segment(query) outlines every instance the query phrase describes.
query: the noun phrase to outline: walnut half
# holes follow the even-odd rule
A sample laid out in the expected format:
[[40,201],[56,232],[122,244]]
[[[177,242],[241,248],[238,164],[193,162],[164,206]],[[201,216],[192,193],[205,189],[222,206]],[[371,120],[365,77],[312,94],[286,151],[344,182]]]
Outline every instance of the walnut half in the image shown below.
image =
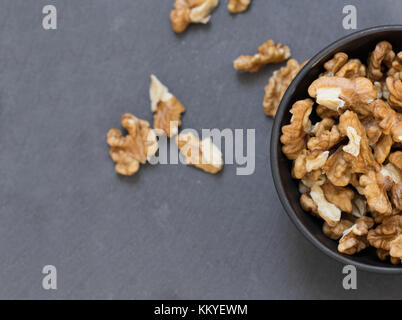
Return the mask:
[[276,113],[283,96],[289,86],[300,70],[304,64],[300,65],[295,59],[290,59],[285,67],[282,67],[278,70],[274,72],[272,78],[271,76],[265,88],[265,94],[263,102],[264,111],[267,116],[274,117]]
[[176,0],[174,6],[174,10],[171,11],[170,15],[170,19],[172,24],[172,28],[176,33],[180,33],[186,30],[190,23],[208,23],[210,19],[210,15],[213,9],[219,4],[219,0]]
[[229,12],[234,13],[239,13],[243,12],[247,10],[251,2],[251,0],[229,0],[228,7]]
[[193,134],[190,132],[188,133],[182,133],[176,136],[176,143],[181,152],[185,158],[186,164],[194,166],[206,172],[210,173],[215,174],[222,170],[223,166],[223,162],[222,155],[221,151],[213,144],[210,138],[206,138],[201,141]]
[[151,76],[150,94],[151,106],[151,111],[154,112],[154,129],[160,129],[164,131],[168,137],[178,134],[178,127],[181,126],[181,114],[185,112],[185,108],[178,99],[169,92],[168,88],[161,83],[156,76],[152,75]]
[[280,43],[276,44],[273,40],[268,40],[258,48],[258,50],[256,54],[252,56],[250,55],[243,55],[237,58],[233,63],[235,69],[245,71],[252,72],[256,72],[263,68],[266,65],[270,63],[279,63],[284,61],[291,56],[290,48],[288,46],[284,46]]
[[115,168],[116,172],[123,175],[133,175],[139,170],[140,164],[145,164],[148,159],[157,152],[158,148],[157,138],[153,130],[149,127],[149,123],[147,121],[139,119],[130,114],[124,114],[121,120],[122,126],[128,131],[128,135],[124,137],[119,129],[114,128],[110,129],[107,135],[107,142],[110,147],[110,151],[109,153],[113,161],[116,163]]

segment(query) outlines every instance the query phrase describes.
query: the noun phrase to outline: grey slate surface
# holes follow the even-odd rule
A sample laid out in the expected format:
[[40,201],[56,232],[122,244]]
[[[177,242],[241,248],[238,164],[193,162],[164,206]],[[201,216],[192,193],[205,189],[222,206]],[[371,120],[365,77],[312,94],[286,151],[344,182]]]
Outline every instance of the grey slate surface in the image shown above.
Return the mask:
[[[228,14],[223,0],[207,26],[193,26],[182,35],[176,36],[171,30],[168,15],[174,0],[115,0],[49,1],[1,0],[0,8],[0,299],[118,298],[141,299],[269,299],[308,298],[321,299],[402,298],[400,288],[402,277],[378,275],[364,272],[358,272],[358,291],[345,291],[342,287],[342,266],[313,247],[294,227],[280,205],[271,177],[269,159],[269,142],[272,120],[264,116],[261,105],[264,87],[275,66],[269,67],[257,74],[238,74],[232,67],[232,60],[240,54],[254,52],[258,45],[270,38],[291,45],[294,58],[303,61],[331,42],[350,32],[342,28],[342,8],[346,3],[357,6],[359,29],[375,25],[401,23],[402,3],[398,0],[373,1],[255,0],[248,13],[235,16]],[[182,122],[186,128],[256,128],[256,172],[250,176],[236,176],[235,166],[226,166],[222,175],[212,176],[187,166],[144,166],[136,176],[129,178],[120,177],[114,172],[105,141],[105,134],[110,127],[118,126],[121,113],[130,112],[151,122],[148,97],[149,76],[154,72],[188,108]],[[59,13],[58,31],[45,31],[42,27],[42,6],[55,3]],[[58,291],[46,291],[41,288],[42,267],[48,264],[56,265],[58,272]]]

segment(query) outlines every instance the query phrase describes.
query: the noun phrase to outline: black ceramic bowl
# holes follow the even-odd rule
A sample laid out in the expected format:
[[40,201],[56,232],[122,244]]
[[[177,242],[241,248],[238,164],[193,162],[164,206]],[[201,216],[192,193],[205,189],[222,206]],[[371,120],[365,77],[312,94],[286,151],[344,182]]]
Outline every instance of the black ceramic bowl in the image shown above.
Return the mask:
[[275,185],[283,206],[291,219],[302,233],[317,247],[328,255],[345,264],[351,264],[363,270],[391,274],[402,274],[402,266],[394,266],[388,261],[380,261],[376,254],[375,249],[371,247],[354,256],[343,255],[337,251],[337,242],[326,237],[322,231],[322,221],[313,217],[302,209],[299,202],[298,182],[291,177],[291,162],[282,153],[280,139],[282,126],[290,122],[291,115],[289,111],[295,101],[308,98],[307,88],[323,71],[323,64],[332,58],[334,54],[341,51],[346,53],[352,58],[357,58],[366,63],[369,52],[373,50],[376,44],[383,40],[389,41],[393,46],[395,52],[402,51],[402,25],[375,27],[356,32],[337,41],[327,47],[314,56],[300,72],[291,84],[285,94],[278,109],[272,131],[270,156],[271,160],[271,167]]

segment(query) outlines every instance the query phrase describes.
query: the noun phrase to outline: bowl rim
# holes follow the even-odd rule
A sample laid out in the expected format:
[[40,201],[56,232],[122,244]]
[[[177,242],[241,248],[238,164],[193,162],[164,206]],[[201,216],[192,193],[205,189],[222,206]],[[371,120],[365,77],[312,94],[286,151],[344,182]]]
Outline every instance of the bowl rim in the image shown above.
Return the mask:
[[333,42],[313,56],[297,75],[288,88],[282,99],[276,114],[271,134],[270,149],[270,156],[271,170],[275,187],[277,191],[280,201],[288,216],[302,234],[319,249],[327,255],[344,264],[356,266],[358,269],[366,271],[387,274],[402,274],[402,267],[393,267],[390,263],[389,267],[374,266],[365,263],[357,262],[351,259],[346,255],[334,251],[327,247],[308,230],[299,219],[289,203],[280,177],[277,153],[279,143],[281,129],[280,125],[283,117],[286,111],[286,107],[290,102],[292,95],[291,93],[305,77],[313,66],[318,63],[322,57],[330,53],[347,42],[357,40],[362,37],[385,31],[402,31],[402,25],[381,25],[360,30],[351,34],[345,36]]

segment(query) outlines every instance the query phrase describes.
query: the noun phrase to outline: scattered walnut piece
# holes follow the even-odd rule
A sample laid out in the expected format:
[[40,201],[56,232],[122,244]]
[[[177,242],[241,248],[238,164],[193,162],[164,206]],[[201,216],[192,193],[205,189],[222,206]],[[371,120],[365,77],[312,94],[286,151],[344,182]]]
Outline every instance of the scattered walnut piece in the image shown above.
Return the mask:
[[276,46],[273,40],[269,40],[258,48],[257,54],[253,55],[244,55],[240,56],[235,60],[233,64],[235,69],[240,70],[251,72],[257,72],[266,65],[270,63],[279,63],[284,61],[291,56],[290,48],[288,46],[284,46],[279,42]]
[[395,142],[400,143],[402,142],[402,114],[398,113],[386,104],[383,100],[378,99],[369,105],[375,118],[379,121],[379,125],[382,130],[384,134],[390,134]]
[[402,170],[402,151],[395,151],[389,155],[389,160],[390,162],[401,170]]
[[317,103],[326,107],[334,111],[344,108],[348,108],[364,116],[370,115],[369,104],[375,100],[377,96],[377,92],[374,87],[372,82],[368,78],[361,77],[350,79],[334,76],[332,77],[324,76],[315,80],[308,89],[310,97],[315,98]]
[[392,51],[392,46],[389,42],[385,41],[380,41],[376,46],[373,52],[370,54],[368,70],[368,78],[374,81],[380,80],[383,76],[383,72],[382,63],[386,64],[390,68],[396,54]]
[[187,165],[191,165],[203,170],[204,171],[210,173],[215,174],[222,170],[223,166],[223,162],[222,155],[221,151],[214,145],[210,138],[206,138],[201,141],[193,134],[191,132],[187,133],[182,133],[176,136],[176,143],[181,152],[185,158]]
[[327,181],[321,186],[323,190],[326,199],[335,205],[344,212],[351,213],[353,208],[352,201],[354,197],[354,192],[352,189],[345,187],[341,187],[335,186],[331,183]]
[[389,92],[389,96],[388,101],[389,105],[393,107],[402,107],[402,80],[398,79],[395,79],[389,76],[386,80],[386,85]]
[[314,202],[317,206],[317,211],[320,217],[327,222],[329,226],[334,226],[340,221],[341,217],[341,210],[337,206],[330,202],[325,198],[324,193],[322,189],[318,184],[314,184],[310,192],[310,196]]
[[381,164],[385,161],[389,154],[390,153],[393,142],[392,136],[388,135],[383,135],[374,148],[374,156],[376,161],[380,164]]
[[109,153],[113,161],[116,163],[115,168],[116,172],[123,175],[133,175],[139,170],[140,164],[145,164],[148,159],[157,152],[158,148],[157,138],[153,130],[149,126],[148,122],[137,118],[130,114],[124,114],[121,120],[122,126],[127,130],[128,135],[124,137],[119,129],[111,128],[107,135],[107,142],[110,147],[110,151]]
[[392,207],[387,195],[386,191],[384,187],[377,179],[376,173],[373,170],[364,175],[361,176],[359,182],[363,189],[363,193],[367,199],[368,205],[371,208],[375,211],[381,214],[388,215],[392,214]]
[[265,114],[268,116],[274,117],[276,113],[283,96],[292,81],[296,76],[302,67],[295,59],[290,59],[285,67],[281,67],[279,70],[275,71],[265,87],[265,94],[263,104]]
[[309,119],[309,115],[311,114],[313,103],[314,102],[310,99],[296,101],[292,107],[290,111],[292,115],[290,124],[282,127],[282,135],[280,139],[281,143],[283,144],[282,149],[283,153],[289,158],[287,159],[295,160],[302,151],[306,146],[306,134],[310,131],[311,127],[311,123]]
[[345,219],[341,219],[335,226],[331,226],[326,222],[324,222],[322,229],[323,233],[328,237],[334,240],[339,240],[342,236],[345,231],[349,229],[354,225],[352,221]]
[[385,250],[389,251],[391,248],[391,242],[402,234],[402,216],[397,215],[395,216],[391,216],[384,219],[382,223],[377,227],[369,231],[367,238],[370,244],[376,248]]
[[152,75],[151,76],[150,94],[151,106],[151,111],[154,112],[154,129],[160,129],[164,131],[169,138],[178,133],[178,127],[181,126],[181,114],[185,112],[185,108],[178,99],[169,92],[168,88],[161,83],[156,76]]
[[345,231],[341,239],[339,240],[338,251],[345,254],[351,255],[355,254],[368,247],[369,243],[366,238],[366,236],[369,231],[374,225],[374,221],[372,218],[364,216],[356,220],[355,224],[352,227]]
[[210,19],[210,15],[214,8],[219,4],[219,0],[176,0],[174,4],[174,10],[172,10],[170,14],[170,18],[172,25],[173,30],[177,33],[180,33],[186,30],[190,23],[208,23]]
[[228,10],[232,13],[239,13],[243,12],[247,10],[251,2],[251,0],[229,0],[228,6]]

